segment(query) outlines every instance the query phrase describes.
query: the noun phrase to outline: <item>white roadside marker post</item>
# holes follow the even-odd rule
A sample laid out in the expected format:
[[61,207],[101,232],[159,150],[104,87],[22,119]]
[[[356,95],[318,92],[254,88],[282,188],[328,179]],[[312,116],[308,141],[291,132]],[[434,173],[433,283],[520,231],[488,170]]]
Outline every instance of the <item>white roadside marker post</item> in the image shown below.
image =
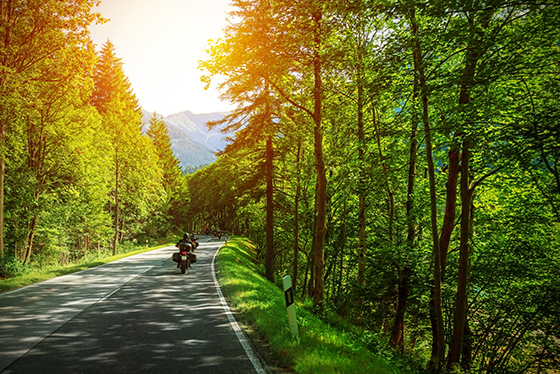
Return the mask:
[[288,323],[292,334],[292,338],[296,338],[299,334],[298,329],[293,293],[292,284],[290,275],[286,275],[283,279],[283,286],[286,304],[288,319]]

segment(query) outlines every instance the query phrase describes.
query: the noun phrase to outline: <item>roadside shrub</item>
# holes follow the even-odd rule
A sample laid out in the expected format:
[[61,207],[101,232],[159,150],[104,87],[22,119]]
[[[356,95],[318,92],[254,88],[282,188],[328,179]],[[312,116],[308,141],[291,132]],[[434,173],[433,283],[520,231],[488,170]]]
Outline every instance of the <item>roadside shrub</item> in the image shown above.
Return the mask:
[[31,272],[32,268],[28,265],[23,264],[21,260],[12,256],[6,256],[0,260],[0,278],[10,278],[16,276],[23,275]]

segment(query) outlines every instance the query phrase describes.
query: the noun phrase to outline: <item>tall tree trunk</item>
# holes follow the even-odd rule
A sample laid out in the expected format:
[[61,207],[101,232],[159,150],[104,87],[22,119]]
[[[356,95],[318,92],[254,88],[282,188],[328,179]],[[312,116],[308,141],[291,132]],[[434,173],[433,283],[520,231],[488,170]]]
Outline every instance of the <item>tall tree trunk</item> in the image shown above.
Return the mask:
[[37,183],[36,190],[34,194],[34,211],[30,226],[29,227],[27,247],[24,263],[29,263],[31,260],[32,253],[34,245],[34,237],[35,237],[38,218],[39,212],[39,201],[41,193],[43,186],[44,179],[41,175],[41,162],[45,160],[34,159],[30,154],[28,161],[31,168],[33,168],[38,182]]
[[[344,262],[345,248],[343,247],[342,246],[341,251],[339,258],[340,263],[339,264],[339,269],[338,280],[336,288],[337,289],[336,294],[337,295],[341,296],[342,292],[343,279],[344,273]],[[344,207],[346,211],[346,201],[344,203],[345,205]],[[344,235],[346,239],[346,231]]]
[[410,18],[413,35],[413,55],[415,71],[418,79],[421,96],[422,106],[422,120],[424,127],[429,178],[432,243],[433,247],[434,275],[433,304],[433,314],[435,318],[433,337],[432,361],[438,373],[444,358],[444,333],[443,316],[441,304],[441,265],[438,235],[437,218],[437,205],[435,175],[435,170],[433,158],[433,149],[431,141],[431,128],[429,118],[429,111],[428,94],[424,69],[424,64],[418,30],[418,25],[415,13],[415,3],[410,12]]
[[347,206],[347,202],[348,201],[344,200],[343,205],[342,225],[337,247],[336,259],[340,258],[339,269],[338,268],[339,274],[338,278],[333,275],[333,289],[335,293],[336,297],[340,292],[342,280],[342,274],[344,262],[344,256],[345,244],[347,240],[347,217],[348,213]]
[[0,199],[0,259],[4,258],[4,192],[5,170],[5,165],[4,148],[5,140],[4,127],[2,127],[0,137]]
[[313,306],[319,310],[323,310],[324,292],[324,269],[325,265],[324,254],[324,247],[327,228],[326,223],[327,187],[327,183],[325,165],[323,155],[322,103],[322,68],[320,52],[321,46],[322,22],[322,12],[317,10],[312,13],[312,17],[314,22],[314,54],[313,58],[314,76],[314,88],[313,92],[314,106],[313,116],[314,124],[314,150],[317,179],[316,188],[316,210],[315,237],[313,254],[314,260],[314,277]]
[[363,110],[364,106],[363,99],[363,77],[361,55],[361,48],[358,46],[359,62],[357,81],[358,87],[357,107],[358,115],[358,154],[360,166],[360,173],[358,190],[359,196],[358,219],[359,228],[358,233],[359,242],[358,245],[359,250],[358,265],[358,287],[365,287],[365,272],[367,251],[366,242],[366,214],[365,203],[366,197],[365,188],[365,176],[362,174],[365,168],[365,159],[364,150],[365,142],[364,129]]
[[[309,297],[313,297],[314,287],[315,283],[314,270],[315,272],[314,263],[314,254],[312,250],[308,259],[308,265],[309,275],[307,288],[308,288],[307,292]],[[314,248],[313,245],[312,248]]]
[[[6,129],[8,114],[5,106],[0,106],[0,259],[4,258],[4,201],[5,167]],[[7,50],[11,45],[11,41],[12,35],[11,30],[13,22],[12,0],[7,0],[0,5],[0,14],[1,20],[4,30],[4,40],[1,40],[2,44],[2,49]],[[0,87],[3,92],[5,89],[4,85],[6,81],[4,73],[0,77]],[[2,61],[2,66],[7,66],[8,55],[6,52]]]
[[404,352],[404,319],[408,298],[410,294],[410,281],[412,274],[412,270],[409,265],[404,267],[399,277],[398,293],[397,298],[397,307],[391,333],[390,344],[394,347],[400,347],[402,352]]
[[119,169],[118,150],[118,146],[115,153],[115,204],[114,208],[115,210],[114,215],[115,213],[114,220],[114,227],[115,233],[114,231],[113,250],[113,255],[117,255],[117,248],[119,236],[119,178]]
[[437,219],[437,200],[436,193],[435,170],[433,158],[433,148],[431,142],[431,131],[427,111],[427,101],[425,84],[422,89],[423,93],[424,110],[423,119],[426,136],[426,150],[429,174],[430,196],[431,226],[433,250],[434,276],[434,297],[433,304],[436,330],[434,334],[434,342],[436,345],[432,351],[435,355],[431,356],[437,371],[439,371],[444,359],[445,348],[444,335],[445,334],[443,320],[441,290],[442,278],[441,265]]
[[[469,178],[472,140],[463,128],[458,134],[463,138],[461,153],[461,223],[460,229],[459,266],[457,293],[455,307],[454,322],[452,339],[450,344],[448,360],[448,368],[452,367],[460,361],[463,347],[466,316],[469,266],[469,249],[471,218],[471,201],[473,192]],[[469,16],[469,24],[471,31],[470,39],[466,52],[465,66],[463,73],[459,98],[459,110],[471,102],[470,92],[474,84],[477,64],[480,57],[480,31],[476,30],[474,17]],[[487,18],[493,12],[493,8],[486,8],[481,18],[484,23],[483,28],[487,27]],[[467,127],[470,123],[468,119],[463,126]]]
[[265,261],[266,277],[269,281],[274,282],[274,255],[273,232],[273,217],[274,213],[273,200],[273,155],[272,136],[268,135],[266,143],[266,183],[267,187],[266,200],[266,244]]
[[31,119],[29,114],[26,118],[26,128],[28,145],[27,164],[34,176],[36,181],[33,204],[33,215],[29,229],[27,245],[27,250],[25,258],[26,263],[30,262],[33,250],[37,224],[39,214],[40,198],[46,182],[46,177],[44,169],[46,154],[45,150],[47,141],[45,133],[44,120],[42,116],[37,126]]
[[414,105],[412,119],[410,141],[407,189],[406,211],[407,229],[407,246],[410,251],[414,250],[417,226],[416,219],[413,211],[414,207],[414,194],[416,171],[416,166],[418,142],[417,140],[418,120],[416,107],[418,92],[418,79],[414,78],[414,84],[413,101]]
[[28,263],[30,262],[33,248],[34,239],[37,221],[38,219],[38,215],[34,214],[32,218],[32,219],[28,235],[28,243],[25,258],[24,263]]
[[467,297],[469,266],[469,241],[470,237],[472,192],[469,179],[470,158],[471,156],[469,137],[466,137],[463,143],[461,161],[461,228],[460,232],[459,265],[457,292],[455,307],[453,334],[450,346],[448,365],[449,368],[459,362],[463,348],[467,306]]
[[463,345],[461,365],[462,369],[468,372],[472,366],[472,346],[473,348],[472,339],[473,341],[472,331],[469,325],[468,320],[466,320],[464,330],[464,340]]
[[457,187],[460,168],[459,158],[460,154],[459,150],[453,145],[452,145],[448,153],[448,174],[446,186],[446,199],[443,222],[440,237],[440,267],[442,275],[442,282],[444,275],[446,266],[446,262],[451,236],[455,223],[455,218],[457,195]]
[[393,243],[394,237],[394,218],[395,212],[394,193],[391,187],[389,180],[389,168],[385,160],[386,160],[382,150],[381,140],[380,129],[378,125],[376,116],[375,112],[375,108],[373,108],[373,121],[375,129],[379,156],[383,172],[384,177],[385,187],[387,191],[388,197],[387,205],[388,217],[388,238],[390,243]]
[[[413,101],[413,110],[410,140],[409,162],[407,190],[406,210],[407,224],[407,248],[411,253],[414,249],[414,239],[416,235],[416,228],[415,219],[413,213],[414,198],[413,197],[416,171],[416,163],[417,141],[416,136],[418,124],[418,119],[416,113],[416,105],[418,93],[418,79],[414,78]],[[402,351],[404,348],[404,319],[406,307],[410,291],[410,279],[412,275],[412,268],[405,263],[401,276],[399,280],[397,309],[393,326],[390,342],[393,347],[400,346]]]
[[5,166],[6,158],[5,160],[6,138],[6,122],[0,119],[0,259],[4,258],[4,201],[5,179]]
[[293,279],[292,286],[295,292],[297,289],[298,272],[299,246],[299,203],[301,191],[300,165],[301,149],[301,141],[298,140],[297,154],[296,159],[296,171],[297,175],[296,182],[297,183],[296,188],[294,207],[294,242],[293,275]]

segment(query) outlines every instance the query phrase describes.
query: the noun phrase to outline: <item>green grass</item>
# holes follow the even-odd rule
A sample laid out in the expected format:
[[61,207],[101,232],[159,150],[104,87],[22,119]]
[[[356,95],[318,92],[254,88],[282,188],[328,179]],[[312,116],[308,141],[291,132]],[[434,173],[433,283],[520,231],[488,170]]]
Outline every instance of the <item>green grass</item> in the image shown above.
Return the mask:
[[310,311],[309,301],[301,302],[296,301],[296,312],[298,321],[299,339],[292,339],[288,324],[283,291],[259,274],[254,259],[254,247],[244,238],[234,237],[221,250],[217,257],[218,276],[223,290],[235,311],[242,313],[242,320],[256,330],[259,335],[267,340],[274,354],[283,365],[291,368],[298,373],[397,373],[401,372],[384,359],[367,350],[350,334],[325,323]]
[[36,283],[60,276],[70,274],[108,263],[116,261],[120,259],[160,248],[173,244],[169,243],[153,247],[140,249],[118,254],[113,256],[104,257],[77,264],[66,266],[51,266],[41,269],[32,270],[31,272],[5,279],[0,279],[0,293],[10,291]]

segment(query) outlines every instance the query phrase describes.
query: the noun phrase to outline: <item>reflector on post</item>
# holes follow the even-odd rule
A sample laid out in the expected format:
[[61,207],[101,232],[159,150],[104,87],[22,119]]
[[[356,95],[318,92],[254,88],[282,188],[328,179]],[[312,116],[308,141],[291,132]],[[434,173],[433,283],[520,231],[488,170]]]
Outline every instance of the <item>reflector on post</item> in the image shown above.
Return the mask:
[[288,319],[289,326],[292,334],[292,337],[295,338],[299,335],[296,316],[292,285],[291,276],[287,274],[283,279],[283,286],[286,304]]

